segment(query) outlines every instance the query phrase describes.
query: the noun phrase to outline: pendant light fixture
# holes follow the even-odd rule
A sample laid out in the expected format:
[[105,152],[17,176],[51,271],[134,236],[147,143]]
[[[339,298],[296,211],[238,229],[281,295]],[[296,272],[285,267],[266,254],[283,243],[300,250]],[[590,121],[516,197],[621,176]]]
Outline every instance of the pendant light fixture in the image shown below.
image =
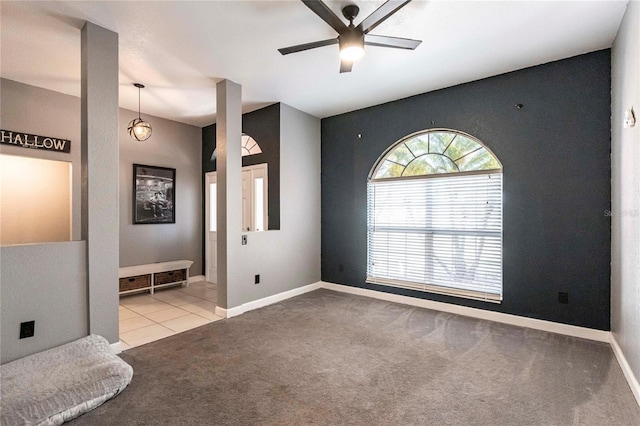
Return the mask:
[[138,141],[144,141],[148,139],[151,135],[152,131],[151,125],[147,122],[142,120],[140,116],[140,89],[144,88],[145,86],[139,83],[134,83],[134,86],[138,88],[139,96],[139,109],[138,107],[139,116],[130,122],[128,127],[128,131],[131,138]]

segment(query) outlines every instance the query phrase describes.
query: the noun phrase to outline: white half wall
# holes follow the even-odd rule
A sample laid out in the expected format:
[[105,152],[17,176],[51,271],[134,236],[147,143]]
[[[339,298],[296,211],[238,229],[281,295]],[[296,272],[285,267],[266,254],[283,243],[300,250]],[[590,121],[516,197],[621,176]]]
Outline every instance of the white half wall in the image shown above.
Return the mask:
[[611,299],[611,330],[613,338],[620,349],[615,352],[619,359],[622,355],[629,366],[624,371],[629,383],[636,383],[635,389],[632,385],[636,398],[640,403],[640,391],[637,386],[640,375],[640,169],[637,164],[640,157],[640,123],[632,128],[623,128],[623,115],[625,110],[633,107],[637,118],[640,119],[640,2],[630,1],[612,49],[612,149],[612,188]]

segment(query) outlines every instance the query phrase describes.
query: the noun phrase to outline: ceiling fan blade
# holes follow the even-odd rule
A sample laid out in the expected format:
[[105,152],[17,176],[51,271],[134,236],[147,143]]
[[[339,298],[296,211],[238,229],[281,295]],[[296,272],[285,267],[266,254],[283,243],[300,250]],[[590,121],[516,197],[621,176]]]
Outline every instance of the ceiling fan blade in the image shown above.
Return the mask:
[[285,55],[298,52],[316,48],[331,45],[338,43],[338,38],[333,38],[335,39],[330,39],[308,43],[277,49],[283,55]]
[[344,32],[347,28],[346,24],[336,15],[334,13],[326,4],[319,0],[302,0],[303,3],[317,15],[333,28],[336,32],[340,33]]
[[341,60],[340,69],[340,73],[351,72],[353,64],[353,62],[351,61]]
[[383,4],[360,23],[357,28],[367,34],[401,8],[412,0],[389,0]]
[[423,41],[418,40],[402,38],[367,34],[365,37],[365,45],[405,49],[412,50],[416,48]]

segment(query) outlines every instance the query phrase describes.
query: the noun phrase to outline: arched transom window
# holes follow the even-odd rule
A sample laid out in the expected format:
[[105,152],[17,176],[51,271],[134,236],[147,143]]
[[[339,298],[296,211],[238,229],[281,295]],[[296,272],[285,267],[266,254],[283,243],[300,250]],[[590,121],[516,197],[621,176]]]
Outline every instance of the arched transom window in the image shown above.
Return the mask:
[[241,138],[242,142],[242,156],[253,155],[258,154],[263,152],[260,147],[254,138],[244,133],[243,133]]
[[411,136],[393,145],[387,152],[376,168],[374,174],[375,179],[463,172],[467,171],[490,170],[501,170],[501,164],[492,153],[480,142],[471,136],[459,132],[448,130],[438,130],[419,133]]
[[496,157],[482,142],[470,135],[455,130],[433,129],[411,135],[393,144],[374,165],[368,183],[368,253],[367,282],[496,302],[502,301],[502,165]]
[[[242,133],[241,138],[241,157],[258,154],[263,153],[259,145],[255,139],[249,135]],[[211,157],[212,162],[217,159],[217,146],[213,151]]]

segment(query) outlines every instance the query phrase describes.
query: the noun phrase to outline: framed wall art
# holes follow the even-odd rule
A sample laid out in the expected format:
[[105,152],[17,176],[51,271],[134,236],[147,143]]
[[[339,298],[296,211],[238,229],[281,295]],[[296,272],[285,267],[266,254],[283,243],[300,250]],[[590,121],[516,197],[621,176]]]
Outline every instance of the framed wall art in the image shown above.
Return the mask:
[[152,224],[175,223],[175,187],[176,169],[161,167],[137,164],[133,164],[133,224]]

